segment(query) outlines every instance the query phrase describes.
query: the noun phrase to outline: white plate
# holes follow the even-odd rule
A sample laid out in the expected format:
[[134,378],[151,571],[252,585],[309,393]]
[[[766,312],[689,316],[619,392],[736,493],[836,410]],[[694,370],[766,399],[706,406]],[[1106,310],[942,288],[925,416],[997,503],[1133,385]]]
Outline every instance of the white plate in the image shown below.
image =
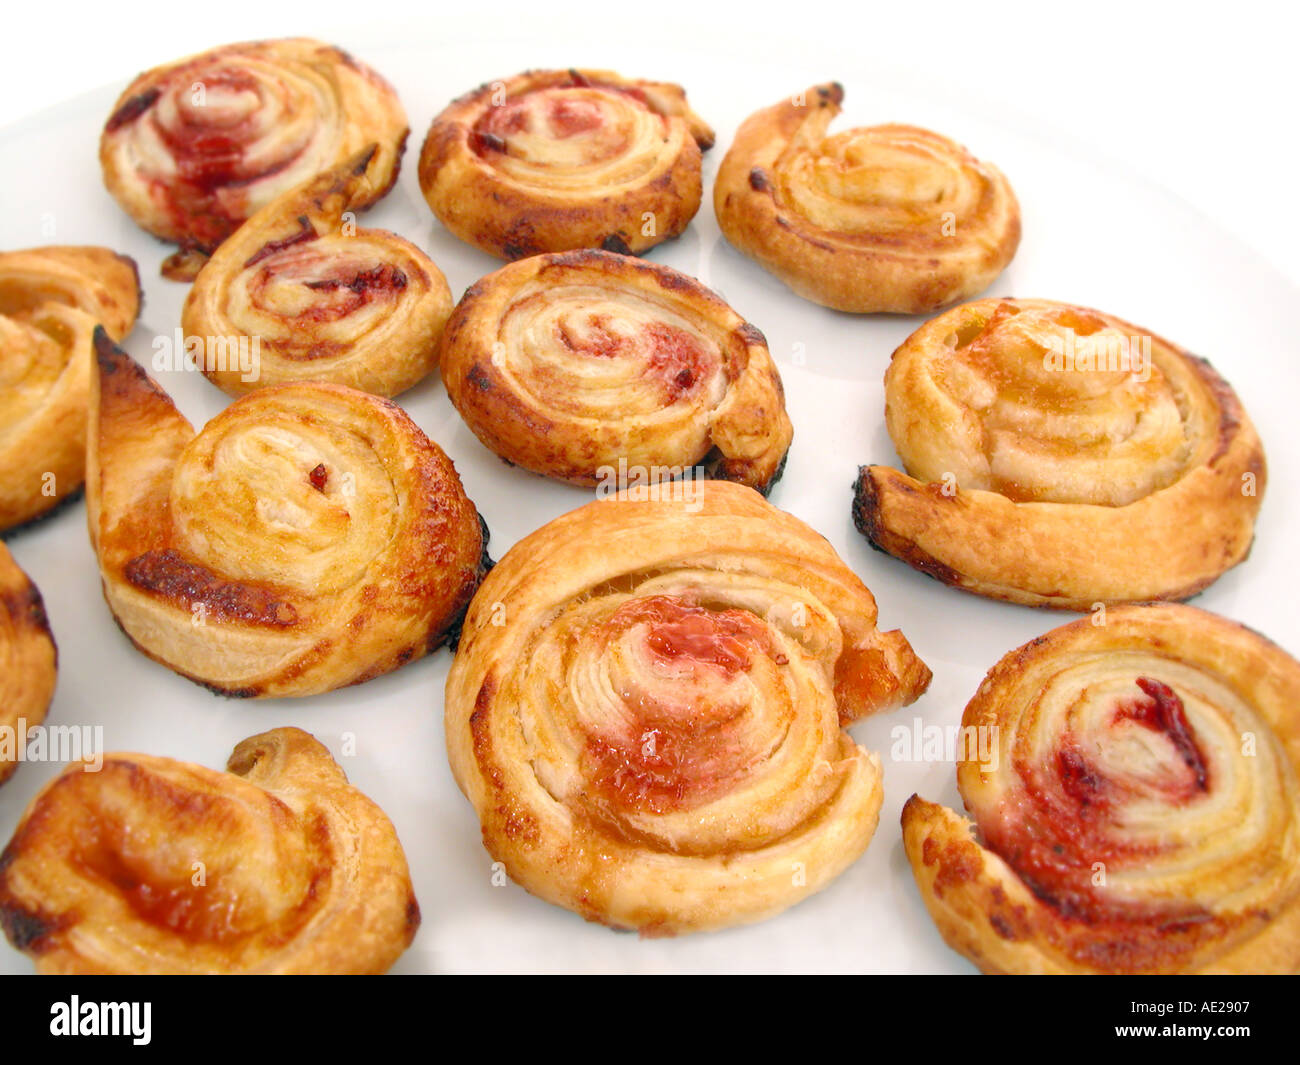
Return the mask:
[[[445,759],[441,696],[451,654],[445,650],[373,683],[311,699],[245,703],[217,698],[137,654],[115,626],[102,600],[80,502],[8,540],[15,557],[41,587],[60,649],[60,679],[49,723],[103,726],[107,749],[143,751],[220,767],[237,741],[272,726],[298,724],[330,746],[353,781],[392,816],[408,855],[425,922],[395,971],[693,972],[789,971],[970,972],[974,969],[944,945],[923,908],[902,849],[898,824],[902,803],[914,792],[960,808],[953,764],[892,762],[890,730],[916,719],[954,725],[987,669],[1004,653],[1072,616],[989,602],[954,591],[871,549],[850,522],[851,488],[859,463],[898,461],[883,425],[883,373],[891,353],[921,319],[843,316],[801,300],[722,240],[710,209],[712,177],[738,123],[758,107],[835,75],[847,85],[846,111],[835,128],[897,120],[934,128],[1006,171],[1023,205],[1024,238],[1018,257],[988,293],[1061,299],[1107,310],[1209,357],[1236,389],[1261,432],[1273,471],[1250,559],[1197,598],[1198,605],[1250,624],[1294,651],[1300,643],[1300,576],[1289,553],[1300,512],[1300,486],[1289,474],[1300,455],[1295,419],[1294,288],[1231,239],[1161,192],[1097,163],[1052,136],[963,110],[962,97],[911,78],[868,74],[823,46],[765,56],[759,75],[752,56],[618,49],[603,62],[626,74],[678,80],[720,137],[705,162],[706,203],[685,236],[648,256],[701,278],[765,332],[786,384],[796,442],[772,501],[823,532],[878,597],[882,626],[901,628],[936,676],[918,705],[854,726],[855,739],[884,757],[886,794],[879,829],[867,854],[824,892],[764,924],[675,940],[645,940],[608,931],[508,886],[495,887],[474,812],[455,787]],[[187,286],[160,279],[158,265],[170,250],[139,230],[103,190],[96,154],[99,132],[125,80],[3,130],[1,246],[15,248],[58,242],[104,244],[138,259],[147,300],[126,348],[147,365],[154,336],[173,334]],[[494,77],[539,65],[575,62],[573,52],[500,36],[489,25],[475,38],[356,51],[397,86],[412,121],[412,140],[397,188],[364,222],[396,230],[428,250],[457,294],[500,263],[458,242],[435,221],[418,190],[414,163],[429,120],[451,97]],[[433,379],[401,398],[401,403],[455,461],[466,488],[491,526],[494,558],[532,530],[592,496],[506,466],[476,442]],[[159,376],[184,413],[199,426],[225,406],[226,396],[198,375],[176,371]],[[25,805],[58,766],[26,763],[0,792],[0,839],[7,839]],[[31,972],[28,960],[0,945],[0,972]],[[344,734],[355,734],[356,754],[342,757]]]

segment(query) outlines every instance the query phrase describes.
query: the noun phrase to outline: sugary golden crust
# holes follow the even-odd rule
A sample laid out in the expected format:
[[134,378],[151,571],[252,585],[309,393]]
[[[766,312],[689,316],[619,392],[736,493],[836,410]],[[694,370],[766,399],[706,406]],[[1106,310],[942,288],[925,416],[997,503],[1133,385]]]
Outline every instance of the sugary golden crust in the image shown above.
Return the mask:
[[38,972],[56,974],[374,974],[386,972],[410,944],[421,921],[405,857],[391,822],[377,805],[351,786],[324,746],[298,728],[279,728],[243,741],[233,752],[226,773],[166,758],[140,754],[107,754],[97,772],[76,763],[47,785],[29,807],[0,859],[0,924],[13,946],[34,958]]
[[208,423],[197,436],[160,387],[100,332],[97,337],[98,373],[94,387],[86,496],[91,538],[97,550],[106,599],[121,627],[144,653],[219,693],[247,697],[307,695],[369,680],[424,655],[443,641],[481,579],[484,533],[450,460],[394,403],[339,385],[314,382],[273,386],[241,398]]
[[963,728],[991,733],[983,748],[993,756],[959,761],[958,785],[974,821],[913,795],[902,814],[905,848],[924,901],[948,944],[991,973],[1295,973],[1300,964],[1300,664],[1267,639],[1233,622],[1187,606],[1161,604],[1113,607],[1099,624],[1088,618],[1063,626],[1012,652],[991,670],[963,717]]
[[451,317],[441,346],[441,372],[451,400],[481,442],[508,461],[537,473],[578,484],[614,483],[621,470],[684,470],[703,463],[711,475],[766,491],[778,475],[792,438],[780,378],[761,333],[700,283],[667,267],[616,254],[590,250],[537,256],[504,267],[471,286]]
[[16,771],[21,752],[18,747],[19,735],[41,724],[45,717],[55,689],[57,672],[57,652],[39,591],[13,559],[6,546],[0,541],[0,731],[5,734],[0,745],[0,785]]
[[100,160],[107,189],[139,226],[165,240],[181,243],[181,251],[164,265],[164,276],[190,281],[209,254],[253,213],[322,171],[341,164],[371,143],[379,145],[370,166],[368,190],[354,205],[358,210],[383,197],[395,182],[408,131],[406,115],[392,87],[375,72],[335,47],[301,37],[231,44],[160,66],[138,76],[118,98],[100,140]]
[[391,232],[357,228],[348,209],[367,197],[369,164],[377,149],[375,145],[280,197],[254,215],[220,246],[198,275],[184,305],[181,325],[194,344],[201,369],[223,390],[236,396],[275,384],[308,380],[330,381],[389,398],[407,390],[437,368],[437,344],[452,308],[451,294],[443,274],[419,248]]
[[1097,603],[1185,599],[1247,557],[1267,477],[1260,438],[1232,390],[1206,361],[1109,314],[1047,301],[988,299],[961,306],[925,324],[897,350],[886,377],[886,421],[908,474],[882,466],[862,467],[854,502],[855,523],[874,545],[948,584],[988,597],[1038,606],[1088,611]]
[[748,488],[725,482],[703,482],[692,499],[618,497],[579,508],[523,539],[494,567],[470,607],[446,688],[446,738],[454,777],[479,814],[485,846],[517,882],[539,897],[601,923],[657,936],[707,930],[769,918],[825,886],[864,852],[876,826],[882,795],[880,762],[841,730],[858,717],[911,703],[926,689],[931,674],[898,631],[879,632],[874,598],[822,537]]
[[1004,175],[947,138],[912,126],[886,125],[826,134],[843,101],[843,88],[835,82],[812,87],[753,115],[743,123],[720,167],[714,189],[715,213],[725,238],[806,299],[841,311],[926,313],[984,290],[1015,255],[1021,232],[1018,203]]
[[92,335],[96,323],[102,323],[113,338],[122,339],[132,330],[140,304],[140,288],[134,260],[100,247],[54,246],[0,253],[0,531],[44,515],[80,488],[84,480],[87,411]]
[[713,133],[688,106],[683,88],[672,84],[629,79],[609,71],[593,70],[531,71],[484,85],[452,102],[433,122],[420,153],[420,185],[435,215],[457,237],[491,254],[512,260],[544,252],[589,248],[638,253],[683,232],[701,203],[701,150],[713,145]]

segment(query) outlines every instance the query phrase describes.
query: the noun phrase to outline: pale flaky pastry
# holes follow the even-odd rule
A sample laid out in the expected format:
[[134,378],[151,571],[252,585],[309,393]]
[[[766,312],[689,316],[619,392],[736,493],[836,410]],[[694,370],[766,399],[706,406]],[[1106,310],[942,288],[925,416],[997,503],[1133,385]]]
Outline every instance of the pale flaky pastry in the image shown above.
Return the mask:
[[38,972],[49,974],[376,974],[386,972],[411,943],[421,921],[404,852],[391,822],[376,804],[351,785],[324,745],[297,728],[280,728],[246,739],[234,749],[225,773],[169,758],[127,753],[105,754],[101,765],[74,763],[45,787],[28,807],[0,860],[0,924],[13,947],[33,957]]
[[417,246],[386,230],[358,229],[348,209],[366,194],[369,164],[377,148],[371,146],[339,166],[326,171],[264,207],[227,239],[200,271],[183,307],[182,326],[202,371],[224,391],[237,396],[269,385],[304,380],[330,381],[388,397],[404,392],[437,368],[437,344],[452,308],[451,292],[440,270]]
[[99,156],[106,187],[122,208],[145,230],[182,248],[163,265],[164,276],[190,281],[208,255],[246,219],[279,196],[326,169],[341,164],[369,144],[377,144],[366,191],[354,205],[358,210],[382,197],[395,182],[408,131],[407,118],[394,90],[381,76],[337,47],[301,37],[232,44],[157,67],[137,76],[118,99],[101,135]]
[[1262,636],[1236,623],[1191,607],[1163,604],[1118,607],[1054,630],[1009,654],[991,670],[963,716],[967,757],[958,764],[958,786],[973,820],[913,795],[902,815],[905,848],[926,905],[946,941],[987,973],[1293,973],[1300,969],[1300,663]]
[[93,330],[101,322],[113,339],[122,340],[132,329],[140,306],[140,287],[134,261],[104,248],[89,246],[52,246],[0,253],[0,531],[40,517],[81,488],[84,480],[87,415]]
[[655,481],[700,467],[710,476],[741,482],[765,493],[780,474],[792,437],[781,381],[762,334],[699,282],[668,267],[609,252],[587,250],[536,256],[504,267],[471,286],[451,317],[441,347],[441,373],[450,398],[475,434],[489,448],[512,463],[541,474],[582,485],[613,482],[627,470],[658,471]]
[[92,408],[86,496],[91,538],[98,556],[105,597],[121,628],[144,653],[220,694],[254,697],[315,694],[371,679],[420,657],[443,642],[457,623],[485,568],[485,530],[448,457],[394,403],[344,386],[317,382],[273,386],[241,398],[209,422],[197,436],[163,390],[101,332],[96,333],[98,365]]
[[520,541],[491,572],[470,607],[446,688],[446,738],[454,777],[479,814],[486,849],[527,891],[594,921],[655,936],[707,930],[768,918],[823,888],[864,852],[876,827],[882,796],[880,759],[853,742],[842,727],[862,716],[910,703],[925,690],[931,675],[899,631],[880,632],[874,598],[822,536],[740,484],[700,481],[690,494],[627,493],[574,510]]
[[57,650],[39,591],[15,561],[4,543],[0,541],[0,785],[14,773],[23,755],[20,745],[30,729],[40,725],[45,718],[54,693],[57,676]]
[[828,136],[828,126],[839,112],[844,93],[838,82],[815,86],[754,114],[742,124],[720,167],[713,193],[718,224],[729,242],[809,300],[841,311],[925,313],[983,291],[1009,264],[1019,244],[1021,229],[1018,202],[1005,176],[951,140],[922,128],[895,124],[853,129]]
[[1097,603],[1189,598],[1247,556],[1267,476],[1260,440],[1234,392],[1205,360],[1109,314],[1049,301],[987,299],[955,308],[918,329],[895,353],[885,379],[887,425],[907,473],[884,466],[862,467],[853,507],[857,526],[874,545],[945,583],[988,597],[1032,605],[1087,610]]
[[452,102],[434,121],[424,141],[419,168],[420,186],[435,215],[455,236],[493,255],[513,260],[543,252],[589,248],[638,253],[682,233],[702,202],[701,151],[713,145],[713,132],[688,106],[683,88],[673,84],[630,79],[606,70],[531,71],[484,85]]

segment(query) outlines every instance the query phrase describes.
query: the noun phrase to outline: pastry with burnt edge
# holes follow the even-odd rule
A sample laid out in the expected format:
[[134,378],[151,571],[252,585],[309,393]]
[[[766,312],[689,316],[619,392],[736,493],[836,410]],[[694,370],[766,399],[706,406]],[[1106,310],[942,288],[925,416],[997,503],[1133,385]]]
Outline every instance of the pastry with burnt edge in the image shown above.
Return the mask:
[[1005,269],[1018,247],[1021,231],[1019,204],[1005,176],[944,136],[916,127],[894,124],[852,129],[828,136],[828,126],[840,111],[845,91],[840,84],[826,82],[753,114],[742,124],[719,169],[714,189],[715,214],[725,238],[804,298],[840,311],[926,313],[981,292]]
[[340,385],[313,381],[273,386],[242,397],[196,433],[157,383],[100,331],[96,333],[97,374],[94,380],[86,497],[91,539],[99,561],[106,600],[120,626],[142,652],[220,694],[247,697],[310,695],[369,680],[419,658],[445,641],[473,593],[485,567],[485,532],[449,458],[393,402]]
[[457,237],[490,254],[512,260],[544,252],[594,248],[637,254],[682,233],[698,209],[702,198],[701,153],[713,145],[714,133],[687,105],[684,89],[674,84],[626,78],[606,70],[547,70],[527,72],[485,85],[453,101],[432,123],[420,154],[419,185],[435,215]]
[[983,299],[954,309],[923,325],[895,352],[885,378],[886,422],[907,473],[880,464],[861,468],[852,509],[858,529],[878,548],[947,584],[991,598],[1031,605],[1086,611],[1098,603],[1188,599],[1247,556],[1266,483],[1266,464],[1259,437],[1232,389],[1204,359],[1108,313],[1044,300]]
[[245,740],[236,747],[224,772],[160,756],[108,753],[97,772],[75,762],[45,787],[29,805],[0,860],[0,925],[12,945],[32,958],[42,974],[382,974],[407,950],[421,921],[404,852],[391,821],[377,805],[354,787],[323,745],[298,728],[278,728]]
[[0,532],[44,517],[79,491],[84,481],[87,413],[92,336],[96,323],[102,323],[114,339],[123,339],[133,328],[140,305],[140,287],[134,260],[95,246],[53,246],[0,253]]
[[1261,635],[1214,614],[1178,604],[1112,607],[1100,625],[1087,618],[1062,626],[1010,653],[991,670],[962,717],[965,736],[989,735],[989,743],[968,743],[957,770],[958,786],[970,817],[913,795],[901,814],[905,848],[924,902],[946,942],[988,973],[1039,974],[1295,973],[1300,967],[1300,663]]
[[911,703],[925,691],[931,675],[900,632],[879,630],[875,599],[821,535],[742,485],[709,480],[692,499],[639,499],[626,493],[576,509],[518,542],[491,571],[470,607],[446,686],[446,739],[455,780],[477,810],[487,851],[527,891],[595,922],[658,937],[764,920],[822,889],[863,854],[874,832],[883,795],[880,759],[851,740],[843,727],[862,717]]
[[[262,208],[217,249],[198,275],[183,308],[182,323],[186,336],[199,338],[205,346],[198,362],[209,380],[236,397],[268,385],[305,380],[332,381],[388,398],[407,390],[437,368],[437,344],[453,304],[443,273],[418,247],[388,231],[357,228],[344,214],[368,193],[369,167],[378,147],[373,144],[345,162],[317,176]],[[230,358],[231,346],[256,344],[256,359]]]
[[39,590],[17,564],[4,543],[0,541],[0,727],[9,742],[0,743],[0,785],[9,779],[16,770],[22,754],[18,746],[21,737],[44,721],[54,694],[57,677],[57,650]]
[[767,492],[779,475],[792,438],[781,381],[762,334],[699,282],[666,266],[604,251],[587,250],[536,256],[503,267],[472,285],[454,311],[441,344],[441,372],[449,397],[479,440],[512,464],[573,484],[597,485],[613,470],[672,470],[690,476],[693,468]]
[[408,131],[407,118],[394,90],[379,74],[336,47],[303,37],[231,44],[156,67],[136,77],[119,98],[102,132],[99,155],[106,187],[122,208],[145,230],[181,248],[162,265],[164,277],[191,281],[208,256],[257,210],[321,172],[341,164],[370,144],[378,144],[364,192],[353,205],[358,210],[382,198],[395,182]]

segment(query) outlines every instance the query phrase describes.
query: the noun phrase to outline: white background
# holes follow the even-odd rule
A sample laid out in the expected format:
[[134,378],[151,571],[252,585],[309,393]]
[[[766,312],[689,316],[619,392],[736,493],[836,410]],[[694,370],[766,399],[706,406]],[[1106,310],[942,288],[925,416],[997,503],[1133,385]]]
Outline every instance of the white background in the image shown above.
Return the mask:
[[[1296,342],[1296,76],[1287,28],[1263,23],[1245,3],[1232,7],[1233,22],[1198,23],[1184,4],[1176,22],[1129,5],[1094,4],[1068,17],[1045,5],[926,5],[923,10],[807,4],[713,10],[700,3],[621,6],[606,13],[545,15],[512,4],[482,3],[455,17],[408,13],[400,4],[310,4],[311,18],[238,0],[219,4],[136,5],[131,11],[30,5],[9,15],[9,47],[0,74],[0,135],[0,248],[42,244],[42,217],[57,218],[59,241],[108,244],[139,259],[147,300],[128,349],[148,361],[152,339],[175,329],[186,287],[157,277],[166,248],[138,230],[103,191],[94,149],[116,94],[137,70],[231,40],[299,33],[338,42],[393,80],[409,113],[412,133],[399,185],[363,222],[408,235],[444,270],[455,295],[498,263],[449,237],[419,195],[413,166],[428,122],[454,94],[529,66],[598,66],[680,81],[720,139],[704,163],[707,188],[738,122],[755,109],[814,82],[838,77],[849,92],[838,128],[894,120],[931,126],[1005,169],[1022,203],[1026,235],[1015,261],[989,292],[1063,299],[1104,308],[1211,357],[1239,393],[1265,441],[1271,475],[1251,558],[1196,601],[1300,649],[1300,577],[1293,548],[1300,509]],[[786,385],[796,442],[773,501],[821,530],[879,598],[883,626],[902,628],[936,678],[917,706],[854,726],[855,739],[884,756],[886,795],[878,834],[864,858],[819,896],[760,926],[665,942],[616,935],[510,888],[494,889],[474,814],[451,782],[443,748],[440,693],[449,658],[445,651],[371,683],[311,700],[250,704],[217,699],[131,650],[100,601],[80,503],[9,541],[14,554],[42,588],[61,650],[61,671],[50,723],[102,723],[108,749],[148,751],[219,766],[238,740],[276,724],[300,724],[340,753],[344,734],[357,736],[357,754],[341,759],[350,778],[391,815],[408,854],[425,925],[397,971],[529,970],[658,971],[973,971],[941,942],[920,901],[899,843],[898,812],[911,791],[959,807],[952,762],[907,763],[891,758],[892,728],[918,719],[952,726],[986,670],[1005,652],[1068,618],[962,596],[871,550],[849,523],[849,487],[859,462],[896,460],[883,426],[881,378],[890,353],[920,320],[833,314],[797,298],[722,241],[707,203],[684,236],[649,257],[702,278],[766,333]],[[531,530],[592,496],[503,466],[472,438],[433,379],[400,398],[419,425],[447,450],[491,528],[494,557]],[[228,401],[201,377],[176,371],[160,378],[186,415],[199,426]],[[23,765],[0,793],[0,842],[55,766]],[[30,972],[31,962],[0,943],[0,971]],[[41,117],[39,109],[90,92]]]

